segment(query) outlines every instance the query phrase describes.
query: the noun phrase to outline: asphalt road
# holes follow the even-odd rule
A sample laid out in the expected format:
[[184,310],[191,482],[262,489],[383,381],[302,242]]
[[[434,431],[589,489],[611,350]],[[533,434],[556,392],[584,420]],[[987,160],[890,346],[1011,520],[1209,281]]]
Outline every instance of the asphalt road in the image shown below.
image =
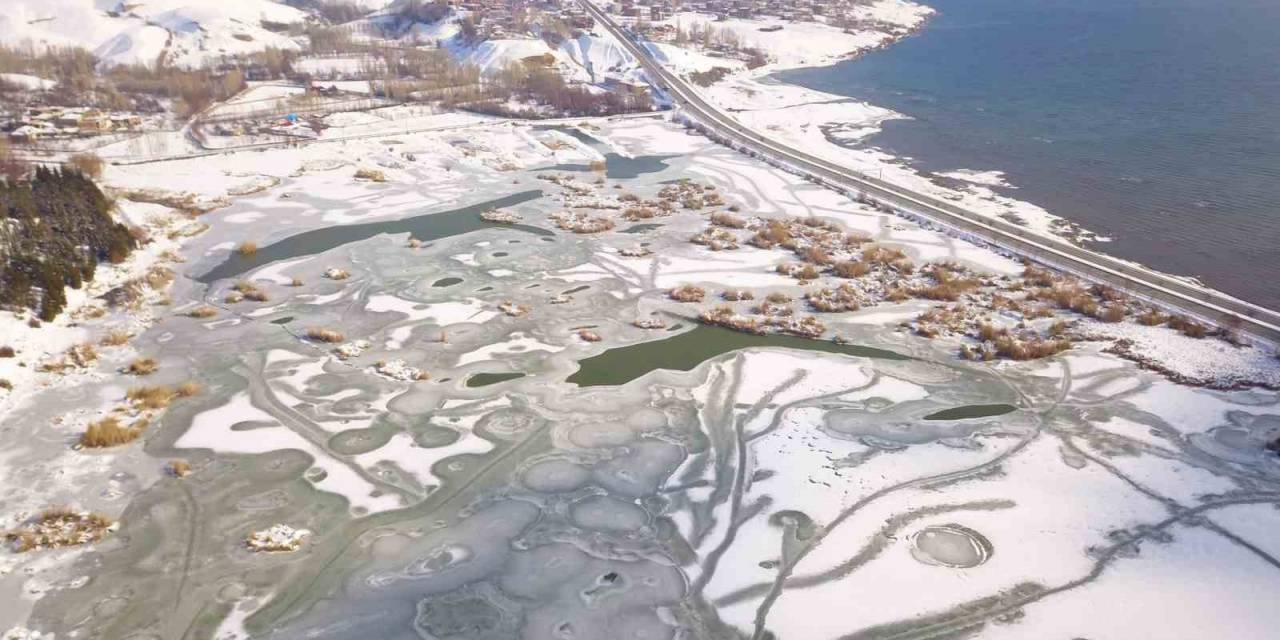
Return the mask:
[[725,142],[842,190],[862,194],[893,209],[896,213],[931,222],[1092,281],[1112,286],[1136,296],[1223,327],[1228,327],[1273,344],[1280,344],[1280,313],[1176,277],[1036,233],[1005,221],[986,216],[887,182],[872,178],[764,136],[748,128],[701,97],[685,80],[666,69],[605,13],[588,0],[578,2],[642,64],[651,79],[688,118]]

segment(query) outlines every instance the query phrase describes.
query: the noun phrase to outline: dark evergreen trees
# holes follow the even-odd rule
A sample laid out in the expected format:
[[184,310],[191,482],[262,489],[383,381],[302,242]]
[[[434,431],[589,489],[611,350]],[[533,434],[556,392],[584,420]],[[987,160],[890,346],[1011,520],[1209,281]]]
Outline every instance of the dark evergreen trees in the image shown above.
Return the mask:
[[114,221],[110,213],[112,203],[90,178],[75,170],[38,167],[27,182],[0,182],[0,305],[37,309],[42,319],[51,320],[61,312],[66,303],[65,286],[78,287],[93,277],[97,262],[101,260],[120,262],[136,247],[136,242],[125,226]]

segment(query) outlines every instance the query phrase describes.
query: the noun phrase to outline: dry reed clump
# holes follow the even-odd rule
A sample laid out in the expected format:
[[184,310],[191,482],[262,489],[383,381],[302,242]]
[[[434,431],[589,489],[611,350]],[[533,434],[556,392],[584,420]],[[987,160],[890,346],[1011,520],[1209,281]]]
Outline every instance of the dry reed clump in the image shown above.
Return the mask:
[[885,301],[897,303],[906,301],[911,299],[911,293],[907,288],[899,283],[895,282],[890,284],[884,289],[883,297]]
[[1039,268],[1029,263],[1026,263],[1022,276],[1023,281],[1026,286],[1041,287],[1052,287],[1060,283],[1064,278],[1047,269]]
[[1125,304],[1121,302],[1113,302],[1101,308],[1096,315],[1097,319],[1103,322],[1110,323],[1118,323],[1124,320],[1127,314],[1127,309]]
[[912,287],[911,292],[914,297],[932,300],[945,301],[956,301],[964,294],[978,289],[981,283],[978,279],[964,276],[963,267],[945,264],[934,264],[925,268],[922,272],[933,280],[933,285]]
[[635,221],[651,219],[656,217],[660,214],[655,208],[646,206],[635,206],[624,209],[622,216],[629,221]]
[[64,373],[70,369],[86,368],[98,359],[99,355],[94,344],[86,342],[71,346],[62,356],[42,362],[37,366],[37,371],[49,373]]
[[165,250],[158,256],[161,260],[172,263],[185,263],[187,259],[173,250]]
[[104,448],[125,445],[135,440],[142,434],[145,424],[145,419],[137,421],[144,424],[122,425],[117,417],[109,416],[88,424],[86,429],[81,435],[79,441],[80,446],[86,448]]
[[63,507],[47,508],[16,529],[4,532],[5,542],[13,552],[19,553],[45,549],[84,545],[98,542],[109,532],[115,529],[115,524],[107,515],[75,510]]
[[701,302],[705,296],[705,290],[694,285],[687,284],[671,289],[668,293],[669,298],[681,302]]
[[262,302],[268,301],[269,297],[267,293],[254,283],[246,281],[241,281],[233,285],[233,291],[226,297],[226,302],[231,303],[247,300]]
[[880,245],[871,245],[862,249],[862,260],[872,264],[889,265],[900,259],[906,258],[905,254],[901,249],[885,247]]
[[312,533],[306,529],[295,529],[283,524],[276,524],[268,529],[251,533],[246,537],[245,546],[251,551],[262,553],[286,553],[298,550]]
[[188,476],[192,470],[190,463],[184,459],[174,459],[169,461],[166,467],[166,472],[174,477],[181,478]]
[[66,356],[71,363],[78,367],[83,368],[94,362],[98,359],[99,355],[94,345],[88,342],[85,342],[74,345],[67,350]]
[[356,358],[363,354],[369,347],[370,343],[364,340],[359,340],[342,344],[335,348],[333,352],[340,360],[347,360]]
[[1047,337],[1026,330],[1016,334],[1007,327],[998,326],[988,321],[983,321],[978,323],[975,337],[982,342],[979,346],[966,345],[962,346],[960,352],[963,358],[988,361],[998,359],[1006,359],[1020,361],[1039,359],[1052,356],[1070,349],[1073,341],[1064,337],[1069,326],[1064,322],[1055,323],[1048,331]]
[[581,212],[565,212],[554,213],[550,218],[560,229],[571,231],[580,234],[590,234],[604,232],[614,228],[615,224],[612,219],[601,216],[594,216]]
[[1050,317],[1054,315],[1053,309],[1045,304],[1037,304],[1033,301],[1014,298],[1000,294],[995,294],[991,296],[990,308],[994,311],[1008,311],[1019,314],[1025,319],[1034,319]]
[[697,198],[699,202],[708,190],[697,183],[687,179],[682,179],[678,182],[664,186],[658,193],[658,198],[664,201],[671,202],[684,202],[685,200]]
[[769,324],[780,332],[807,338],[817,338],[826,332],[826,326],[819,320],[811,315],[801,317],[791,317],[770,320]]
[[185,398],[192,397],[199,394],[201,390],[201,386],[197,382],[188,380],[175,387],[174,390],[175,395],[180,398]]
[[965,305],[957,304],[949,306],[939,306],[928,309],[919,315],[915,320],[912,326],[915,333],[923,337],[932,338],[942,335],[962,334],[966,329],[970,320],[970,311]]
[[1047,333],[1050,337],[1060,338],[1065,337],[1070,327],[1070,323],[1064,320],[1057,320],[1048,328]]
[[175,389],[167,385],[151,385],[153,386],[133,387],[126,392],[126,397],[136,410],[156,410],[166,408],[178,395]]
[[764,227],[756,231],[755,235],[751,238],[750,243],[758,248],[769,249],[779,246],[790,249],[796,247],[796,239],[789,226],[783,221],[774,219],[767,221]]
[[602,336],[598,333],[594,331],[586,329],[582,329],[577,332],[577,336],[583,341],[593,343],[602,341]]
[[10,392],[13,388],[12,381],[11,383],[8,379],[0,378],[0,389],[3,389]]
[[1037,336],[1021,339],[1010,336],[1006,336],[997,339],[994,343],[997,356],[1008,359],[1021,361],[1045,358],[1069,350],[1072,346],[1072,341],[1065,339],[1046,338]]
[[736,301],[745,301],[754,299],[754,294],[749,290],[739,289],[737,290],[726,290],[721,292],[720,297],[724,300],[733,302]]
[[300,278],[294,277],[289,282],[288,286],[293,287],[300,287],[304,286],[304,282]]
[[1199,339],[1209,334],[1209,330],[1207,326],[1184,316],[1172,316],[1167,321],[1167,326],[1189,337]]
[[833,266],[833,270],[836,275],[843,278],[855,278],[867,275],[871,272],[871,266],[868,262],[860,261],[846,260],[837,262]]
[[833,312],[856,311],[861,307],[857,295],[857,290],[846,283],[834,288],[824,288],[807,293],[805,297],[806,301],[813,310],[824,312]]
[[243,241],[236,249],[237,254],[247,257],[256,254],[258,250],[258,245],[252,241]]
[[144,282],[153,290],[160,290],[172,283],[175,278],[175,273],[167,267],[157,265],[150,268],[143,277]]
[[[480,218],[487,222],[499,224],[515,224],[522,221],[522,217],[518,214],[514,212],[491,208],[481,213]],[[414,248],[421,246],[421,242],[416,239],[411,238],[409,247]]]
[[1083,289],[1077,281],[1060,281],[1049,287],[1041,287],[1029,290],[1026,295],[1027,299],[1044,301],[1052,303],[1060,309],[1074,311],[1083,315],[1094,316],[1098,314],[1100,306],[1092,294]]
[[644,319],[638,319],[632,322],[634,327],[649,330],[665,329],[667,325],[661,318],[646,318]]
[[767,299],[751,309],[754,314],[767,317],[786,317],[794,315],[794,310],[788,302],[779,302]]
[[312,341],[328,343],[340,343],[346,340],[343,333],[333,329],[318,327],[311,327],[306,332],[306,337]]
[[764,299],[768,302],[776,304],[785,304],[793,301],[792,297],[782,292],[775,291],[768,294]]
[[373,367],[376,372],[387,377],[398,380],[407,381],[418,381],[427,380],[431,377],[429,373],[419,368],[410,366],[403,359],[396,359],[389,361],[383,360],[379,360],[374,363]]
[[186,315],[191,318],[204,319],[210,318],[216,316],[218,312],[214,307],[205,305],[197,307],[186,312]]
[[387,179],[383,171],[367,168],[358,168],[354,175],[355,179],[376,182],[386,182]]
[[516,303],[513,301],[508,300],[499,303],[498,308],[501,312],[510,317],[521,317],[527,315],[531,310],[530,306]]
[[1127,296],[1117,289],[1108,285],[1096,284],[1091,289],[1093,295],[1106,302],[1123,302],[1127,300]]
[[848,249],[858,248],[872,240],[871,235],[863,231],[852,231],[844,234],[841,239],[841,244]]
[[805,281],[814,280],[820,277],[821,273],[813,264],[804,264],[798,268],[790,271],[789,275],[800,280]]
[[744,229],[747,225],[747,221],[744,219],[726,212],[715,212],[710,217],[710,222],[714,225],[727,228],[736,229]]
[[820,246],[815,245],[811,245],[800,251],[800,256],[802,260],[811,264],[821,266],[826,266],[831,264],[833,260],[828,252]]
[[112,329],[99,340],[99,345],[105,347],[121,346],[127,344],[133,336],[131,332],[121,329]]
[[1163,324],[1169,320],[1169,316],[1156,309],[1148,309],[1137,317],[1137,321],[1144,326],[1155,326]]
[[699,316],[699,320],[704,323],[723,327],[752,334],[761,335],[768,333],[767,327],[760,319],[738,314],[730,306],[721,306],[716,308],[703,311]]
[[146,376],[151,374],[158,370],[158,362],[152,358],[137,358],[130,363],[124,368],[124,372],[131,375],[140,376]]
[[144,285],[140,279],[131,279],[104,294],[103,297],[111,308],[122,308],[133,311],[139,310],[144,300],[145,294]]
[[626,257],[644,257],[652,254],[652,251],[646,247],[636,245],[638,246],[626,247],[619,250],[619,255]]
[[730,250],[738,249],[740,245],[737,237],[732,233],[722,228],[714,227],[709,227],[692,237],[690,241],[693,243],[706,246],[713,251]]
[[890,265],[890,267],[899,273],[905,276],[911,275],[915,270],[914,262],[908,258],[904,257],[893,261]]
[[16,356],[16,352],[14,348],[5,344],[4,346],[0,346],[0,358],[12,358]]
[[105,307],[94,304],[89,304],[76,309],[73,313],[73,318],[86,320],[95,319],[105,316],[107,311]]

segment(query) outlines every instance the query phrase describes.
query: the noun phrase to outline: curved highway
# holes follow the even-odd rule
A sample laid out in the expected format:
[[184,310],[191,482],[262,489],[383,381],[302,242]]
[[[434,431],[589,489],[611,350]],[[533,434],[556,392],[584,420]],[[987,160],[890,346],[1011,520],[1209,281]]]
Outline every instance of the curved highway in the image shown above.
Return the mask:
[[663,67],[621,27],[589,0],[578,1],[644,67],[651,81],[658,85],[685,115],[722,140],[762,156],[839,189],[859,193],[888,206],[897,213],[939,224],[1094,282],[1103,283],[1223,327],[1229,327],[1274,344],[1280,344],[1280,313],[1160,272],[1029,231],[1016,225],[955,206],[950,203],[880,180],[870,178],[835,163],[771,139],[748,128],[701,97],[686,81]]

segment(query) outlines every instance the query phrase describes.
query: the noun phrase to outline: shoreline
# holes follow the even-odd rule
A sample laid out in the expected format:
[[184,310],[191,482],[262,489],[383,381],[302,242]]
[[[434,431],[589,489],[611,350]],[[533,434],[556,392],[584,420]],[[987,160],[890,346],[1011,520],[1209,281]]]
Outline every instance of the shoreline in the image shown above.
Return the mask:
[[[928,5],[900,0],[888,0],[871,7],[890,7],[899,21],[897,31],[874,30],[849,33],[821,23],[792,23],[771,19],[733,19],[717,23],[711,15],[683,12],[665,20],[666,24],[704,23],[735,32],[745,44],[756,44],[775,59],[756,69],[739,69],[707,87],[696,87],[698,92],[746,125],[862,173],[878,177],[915,191],[950,201],[981,214],[1015,223],[1033,232],[1062,239],[1072,243],[1109,240],[1034,203],[999,193],[989,184],[944,178],[912,168],[909,158],[901,158],[865,144],[867,139],[880,132],[885,121],[908,120],[913,117],[855,97],[819,91],[783,81],[779,76],[799,69],[824,69],[880,51],[921,33],[938,13]],[[785,25],[780,33],[800,29],[793,37],[814,40],[810,47],[798,53],[784,53],[785,42],[774,42],[755,33],[763,26]],[[963,167],[952,167],[948,173],[983,173]],[[681,73],[687,71],[677,65],[672,69]]]
[[[919,175],[944,177],[943,187],[992,193],[993,198],[1023,202],[1045,210],[1067,225],[1054,233],[1080,245],[1272,310],[1280,309],[1276,286],[1262,266],[1273,234],[1266,205],[1275,195],[1267,185],[1270,154],[1253,152],[1240,134],[1245,124],[1265,135],[1251,119],[1235,124],[1211,114],[1241,107],[1239,101],[1225,100],[1206,113],[1193,103],[1170,102],[1168,123],[1148,122],[1157,99],[1205,95],[1198,87],[1169,91],[1158,81],[1148,89],[1150,97],[1129,99],[1103,78],[1095,85],[1081,82],[1081,75],[1069,74],[1069,88],[1056,93],[1049,78],[1029,84],[1038,90],[1029,95],[1008,82],[1025,78],[1044,57],[1064,51],[1073,37],[1061,28],[1016,63],[999,62],[1035,37],[1005,42],[991,65],[981,65],[983,54],[967,51],[966,43],[1031,27],[1027,17],[1053,16],[1056,10],[1020,11],[1010,3],[942,4],[948,14],[936,13],[919,41],[864,63],[857,54],[830,66],[811,66],[790,77],[798,85],[892,108],[915,118],[889,124],[875,135],[847,141],[855,149],[902,157]],[[1004,173],[1002,184],[964,183],[954,174],[972,168],[979,174]],[[1121,38],[1096,36],[1091,41],[1108,53],[1126,50]],[[1132,106],[1133,112],[1099,113],[1092,119],[1089,112],[1111,104]],[[1125,71],[1161,60],[1141,55],[1134,61],[1116,64]],[[1157,38],[1147,27],[1125,27],[1122,33]],[[1130,2],[1119,15],[1130,17],[1139,10]],[[1066,11],[1073,32],[1081,15]]]

